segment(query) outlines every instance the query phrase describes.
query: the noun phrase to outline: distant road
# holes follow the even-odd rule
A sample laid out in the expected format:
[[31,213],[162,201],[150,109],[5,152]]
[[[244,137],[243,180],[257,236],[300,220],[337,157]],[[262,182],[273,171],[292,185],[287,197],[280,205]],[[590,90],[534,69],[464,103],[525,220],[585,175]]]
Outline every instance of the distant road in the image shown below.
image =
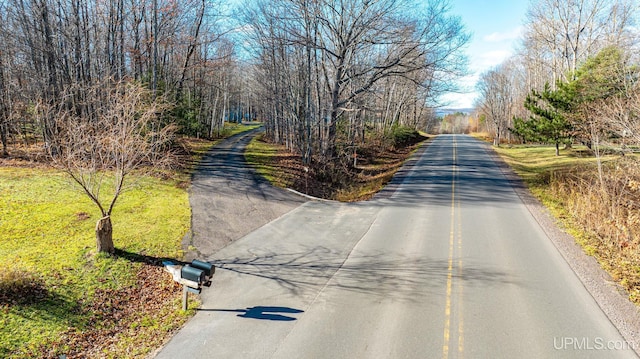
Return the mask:
[[158,358],[578,358],[632,358],[637,357],[611,323],[526,208],[488,152],[486,145],[468,136],[438,136],[426,149],[391,197],[361,203],[307,202],[219,251],[209,259],[219,266],[212,288],[203,290],[203,307],[159,354]]

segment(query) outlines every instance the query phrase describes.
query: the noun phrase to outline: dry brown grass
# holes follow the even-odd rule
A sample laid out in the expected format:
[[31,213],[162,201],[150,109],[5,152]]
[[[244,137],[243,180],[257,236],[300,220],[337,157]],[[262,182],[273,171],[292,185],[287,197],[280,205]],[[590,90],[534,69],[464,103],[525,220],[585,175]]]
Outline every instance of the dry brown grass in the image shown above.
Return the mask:
[[580,166],[569,170],[556,172],[550,179],[548,189],[551,195],[560,200],[567,215],[565,219],[582,232],[578,237],[586,252],[596,257],[601,264],[629,293],[631,299],[640,305],[640,164],[636,159],[623,158],[606,163],[603,183],[599,181],[595,166]]

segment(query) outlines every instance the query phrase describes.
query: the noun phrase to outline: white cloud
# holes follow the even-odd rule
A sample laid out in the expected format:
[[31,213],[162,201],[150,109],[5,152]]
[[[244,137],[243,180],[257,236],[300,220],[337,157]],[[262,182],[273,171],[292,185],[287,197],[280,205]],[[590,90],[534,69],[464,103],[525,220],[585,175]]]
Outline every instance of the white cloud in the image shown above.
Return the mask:
[[477,67],[483,70],[499,65],[513,54],[513,50],[494,50],[483,53],[479,56],[481,60],[477,63]]
[[512,41],[518,39],[521,35],[522,31],[522,27],[520,26],[515,28],[508,31],[502,32],[495,32],[490,34],[483,37],[483,41],[493,43],[499,42]]
[[486,71],[499,65],[513,55],[515,50],[515,44],[522,34],[522,27],[519,26],[506,31],[495,32],[478,38],[482,41],[477,41],[471,45],[470,52],[469,62],[471,74],[457,81],[460,87],[460,91],[456,93],[451,93],[444,95],[441,99],[444,106],[448,108],[471,108],[479,95],[475,87],[481,73]]
[[474,102],[478,95],[475,90],[475,86],[479,77],[478,73],[463,77],[458,82],[460,87],[458,92],[453,92],[442,96],[441,101],[444,106],[448,108],[469,108],[473,107]]
[[474,92],[470,93],[450,93],[442,96],[441,101],[445,108],[464,109],[473,108],[474,102],[478,95]]

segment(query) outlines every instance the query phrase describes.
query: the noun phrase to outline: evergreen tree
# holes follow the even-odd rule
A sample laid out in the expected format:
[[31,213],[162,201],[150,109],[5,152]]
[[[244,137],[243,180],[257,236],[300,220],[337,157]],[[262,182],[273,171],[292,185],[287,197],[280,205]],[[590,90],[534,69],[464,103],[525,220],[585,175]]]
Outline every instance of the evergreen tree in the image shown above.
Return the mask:
[[598,108],[605,102],[625,92],[627,85],[637,77],[637,69],[628,66],[623,51],[615,46],[604,48],[595,56],[590,58],[579,68],[574,73],[572,81],[559,83],[557,93],[567,100],[567,105],[563,110],[567,118],[572,124],[577,138],[593,150],[594,135],[605,139],[612,135],[608,126],[598,113]]
[[571,98],[566,97],[566,93],[557,91],[552,91],[547,83],[544,89],[541,93],[533,89],[524,102],[524,106],[531,114],[528,120],[520,118],[514,118],[514,127],[510,129],[516,135],[521,137],[524,141],[539,142],[549,144],[554,144],[556,149],[556,155],[559,155],[559,146],[562,144],[569,144],[573,136],[572,126],[563,113],[571,104]]
[[629,83],[635,81],[638,73],[637,69],[626,65],[624,52],[616,47],[607,47],[588,60],[571,75],[572,80],[564,82],[560,81],[556,84],[557,90],[551,91],[548,83],[542,92],[533,91],[526,98],[524,106],[532,114],[528,120],[518,118],[514,119],[514,125],[511,131],[526,141],[556,144],[556,154],[559,154],[559,144],[569,144],[573,138],[583,143],[593,150],[594,143],[611,136],[610,130],[599,117],[597,108],[605,101],[624,92]]

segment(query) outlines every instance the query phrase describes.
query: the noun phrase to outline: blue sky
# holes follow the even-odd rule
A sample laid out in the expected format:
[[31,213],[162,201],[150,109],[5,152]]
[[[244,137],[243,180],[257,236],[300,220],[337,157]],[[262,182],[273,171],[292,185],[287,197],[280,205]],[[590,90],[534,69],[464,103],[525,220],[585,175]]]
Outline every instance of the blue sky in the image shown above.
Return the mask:
[[476,95],[474,87],[479,75],[483,72],[497,65],[514,53],[519,41],[519,37],[529,0],[450,0],[451,6],[451,14],[460,16],[465,28],[473,35],[466,51],[469,61],[469,69],[472,74],[461,81],[461,84],[471,92],[464,94],[451,94],[444,97],[445,100],[452,103],[446,107],[457,108],[465,108],[472,107]]

